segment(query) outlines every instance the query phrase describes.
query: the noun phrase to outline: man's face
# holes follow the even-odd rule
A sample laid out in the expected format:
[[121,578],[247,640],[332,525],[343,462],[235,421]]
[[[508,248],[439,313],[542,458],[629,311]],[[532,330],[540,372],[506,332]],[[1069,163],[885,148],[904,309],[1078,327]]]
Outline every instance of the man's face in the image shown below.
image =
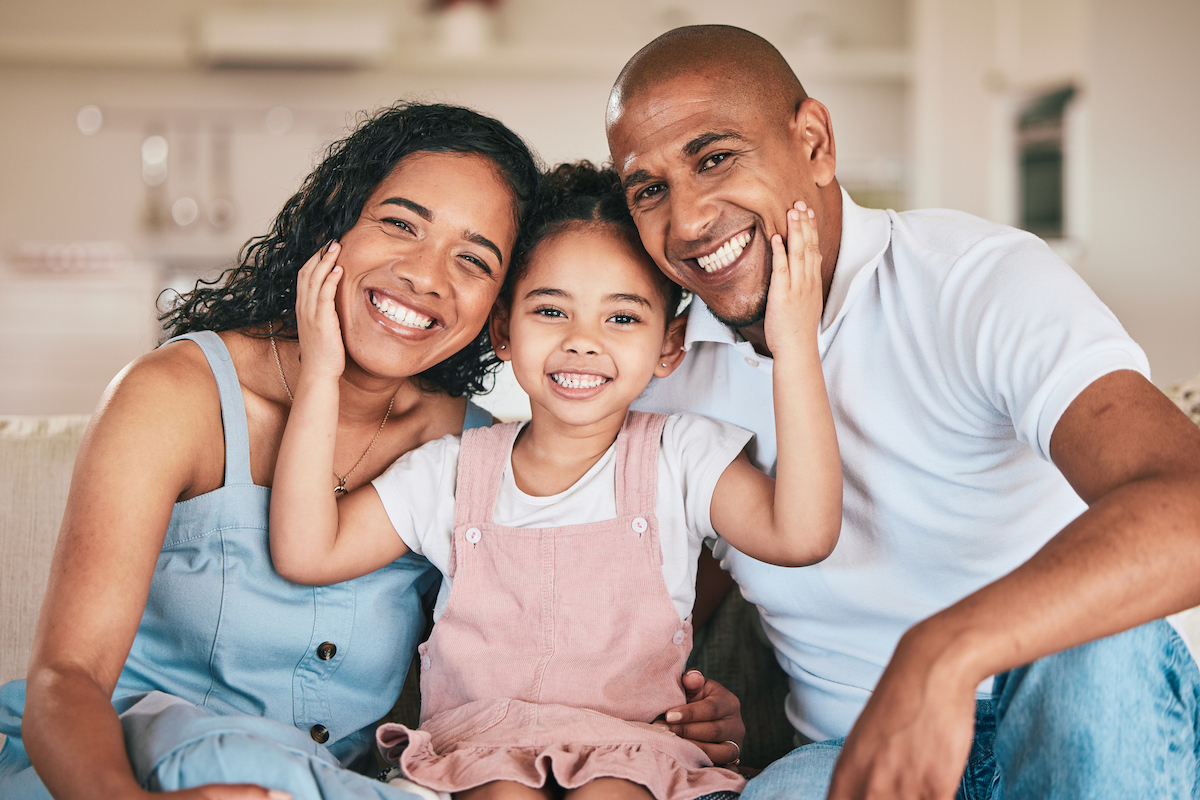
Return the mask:
[[610,107],[608,135],[612,157],[626,189],[626,198],[646,249],[666,274],[702,299],[718,319],[733,328],[746,328],[763,319],[770,276],[771,236],[778,232],[786,238],[786,211],[799,199],[820,211],[817,188],[810,173],[801,133],[778,113],[722,89],[722,82],[698,76],[679,76],[640,92],[619,108]]

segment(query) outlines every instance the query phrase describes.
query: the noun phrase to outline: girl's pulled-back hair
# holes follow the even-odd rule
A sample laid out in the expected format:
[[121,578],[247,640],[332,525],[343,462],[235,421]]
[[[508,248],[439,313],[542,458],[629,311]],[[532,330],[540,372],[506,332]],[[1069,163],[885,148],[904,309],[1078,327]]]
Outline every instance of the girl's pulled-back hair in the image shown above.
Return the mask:
[[[516,282],[526,270],[532,253],[542,241],[563,231],[595,225],[609,226],[627,237],[637,250],[643,250],[639,235],[628,208],[618,175],[612,167],[597,167],[587,160],[557,165],[543,176],[540,198],[530,213],[516,250],[502,293],[504,299],[510,302]],[[683,296],[683,289],[654,267],[653,272],[654,281],[666,306],[668,322],[678,313]]]
[[[307,259],[332,240],[340,239],[357,221],[369,195],[405,157],[418,152],[476,154],[491,160],[511,191],[515,227],[520,230],[538,189],[539,173],[537,162],[523,141],[499,121],[460,106],[402,103],[363,117],[355,132],[330,146],[325,157],[283,207],[266,235],[252,238],[239,250],[238,263],[211,281],[201,280],[160,316],[168,337],[199,330],[227,331],[283,322],[274,335],[296,339],[295,290],[298,272]],[[486,392],[485,377],[498,366],[485,326],[478,336],[461,351],[415,377],[427,388],[441,390],[453,396]],[[246,334],[266,338],[272,334],[263,330]]]

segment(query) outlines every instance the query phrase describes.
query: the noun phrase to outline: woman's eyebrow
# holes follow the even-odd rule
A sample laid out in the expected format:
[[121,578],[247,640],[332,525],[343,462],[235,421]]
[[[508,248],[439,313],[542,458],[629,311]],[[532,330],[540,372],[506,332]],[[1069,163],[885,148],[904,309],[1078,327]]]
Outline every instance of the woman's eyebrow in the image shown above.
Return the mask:
[[[436,216],[432,210],[418,203],[403,197],[390,197],[379,202],[383,204],[390,204],[399,206],[410,210],[428,222],[432,222]],[[481,234],[475,233],[465,229],[461,236],[466,240],[490,250],[495,254],[502,267],[504,263],[504,258],[499,247],[489,239]]]

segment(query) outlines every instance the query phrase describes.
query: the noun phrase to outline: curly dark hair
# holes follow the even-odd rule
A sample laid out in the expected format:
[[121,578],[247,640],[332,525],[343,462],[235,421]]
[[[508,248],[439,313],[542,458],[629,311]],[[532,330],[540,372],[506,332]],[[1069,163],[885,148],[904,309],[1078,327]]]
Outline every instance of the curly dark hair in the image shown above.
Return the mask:
[[[419,152],[478,154],[492,161],[512,192],[514,222],[519,230],[537,194],[540,172],[538,162],[522,139],[497,120],[462,107],[439,104],[400,103],[362,117],[353,133],[329,146],[325,157],[280,211],[267,234],[250,239],[239,251],[237,263],[212,281],[198,280],[193,289],[177,297],[160,316],[168,338],[191,331],[244,329],[281,321],[275,336],[296,339],[295,290],[298,271],[310,256],[331,240],[339,239],[355,225],[370,194],[406,156]],[[485,327],[463,350],[416,376],[423,388],[458,396],[482,393],[490,389],[488,378],[498,365]],[[264,339],[270,332],[246,332]]]
[[[619,177],[614,169],[608,166],[598,167],[586,159],[578,162],[559,164],[544,175],[538,201],[531,210],[515,250],[511,267],[506,277],[501,295],[506,302],[511,302],[514,287],[527,268],[532,254],[542,241],[566,230],[594,225],[608,226],[627,237],[635,249],[642,250],[640,237],[627,205]],[[676,315],[684,298],[684,290],[659,270],[653,269],[653,279],[667,310],[668,322]]]

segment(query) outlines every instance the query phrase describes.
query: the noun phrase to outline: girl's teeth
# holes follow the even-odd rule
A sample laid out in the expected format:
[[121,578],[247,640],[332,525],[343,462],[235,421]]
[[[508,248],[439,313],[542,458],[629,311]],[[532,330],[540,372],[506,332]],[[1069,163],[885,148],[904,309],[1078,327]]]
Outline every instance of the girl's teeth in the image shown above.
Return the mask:
[[565,388],[574,389],[584,389],[596,387],[608,381],[608,379],[600,376],[576,374],[572,373],[554,373],[551,376],[554,381]]
[[371,302],[385,316],[403,326],[425,330],[433,325],[434,320],[405,307],[391,302],[389,299],[371,294]]
[[751,236],[750,232],[743,232],[724,243],[711,254],[697,258],[697,263],[708,273],[726,267],[738,258],[750,240]]

